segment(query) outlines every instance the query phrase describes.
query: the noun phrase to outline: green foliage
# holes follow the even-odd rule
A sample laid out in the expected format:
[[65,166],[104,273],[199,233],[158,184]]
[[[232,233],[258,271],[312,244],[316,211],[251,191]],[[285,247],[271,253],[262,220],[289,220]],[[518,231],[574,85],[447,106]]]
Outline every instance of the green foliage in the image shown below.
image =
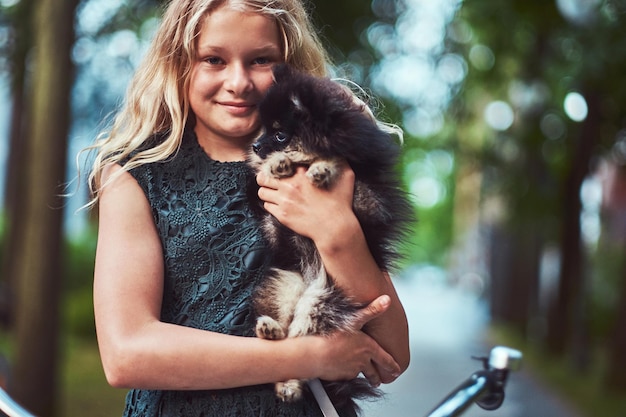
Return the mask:
[[338,62],[342,62],[348,54],[359,47],[361,32],[367,28],[374,20],[369,2],[360,0],[345,0],[340,2],[324,0],[318,0],[309,2],[309,9],[313,18],[314,22],[331,53]]
[[66,290],[80,290],[92,284],[94,267],[97,233],[95,229],[91,229],[79,237],[65,239],[64,250],[64,286]]
[[66,239],[64,254],[64,286],[63,319],[65,331],[71,336],[89,339],[95,339],[95,327],[93,309],[93,297],[92,288],[94,269],[96,238],[96,230],[91,230],[81,236],[73,239]]
[[[454,180],[454,163],[451,153],[444,152],[440,149],[429,149],[425,146],[418,146],[414,143],[407,146],[403,155],[403,168],[406,186],[415,201],[417,221],[406,247],[411,251],[410,264],[433,264],[441,266],[445,266],[447,260],[446,255],[452,241]],[[429,190],[414,186],[423,180],[430,182],[434,188]],[[428,193],[434,193],[431,201],[423,201],[422,196]],[[439,157],[445,160],[438,162]]]
[[[456,105],[463,118],[460,129],[473,129],[474,124],[483,122],[483,110],[490,100],[501,100],[509,102],[515,111],[516,122],[506,134],[491,132],[478,151],[485,154],[479,157],[498,171],[496,177],[512,185],[503,189],[497,182],[492,185],[499,191],[505,191],[516,209],[516,200],[531,199],[534,203],[522,208],[521,214],[529,210],[531,215],[537,215],[533,208],[541,208],[546,200],[555,207],[555,200],[561,196],[550,191],[562,180],[566,168],[573,162],[571,153],[578,138],[579,124],[570,120],[562,109],[566,93],[576,91],[586,94],[601,93],[600,109],[602,124],[600,136],[605,145],[596,150],[600,152],[613,144],[617,131],[622,128],[625,112],[616,108],[614,103],[626,100],[626,82],[621,75],[626,60],[624,56],[613,52],[626,48],[626,28],[618,23],[617,12],[611,10],[615,2],[601,2],[596,13],[587,22],[575,24],[564,19],[558,11],[555,2],[508,1],[496,7],[484,0],[471,0],[465,2],[453,26],[469,27],[472,36],[470,42],[450,45],[465,56],[470,65],[464,88]],[[493,66],[480,66],[479,52],[487,49],[493,56]],[[531,188],[523,184],[530,175],[539,175]],[[545,136],[551,122],[554,129],[551,137]],[[526,193],[530,188],[540,191],[536,196]]]
[[441,266],[445,266],[448,260],[447,255],[452,239],[452,231],[450,219],[452,216],[452,200],[448,199],[441,205],[432,209],[417,209],[419,219],[415,227],[415,231],[407,245],[411,252],[410,264],[431,264]]
[[612,332],[616,323],[615,313],[619,306],[619,297],[621,285],[625,285],[623,278],[625,261],[624,256],[625,249],[623,244],[611,244],[601,241],[599,250],[594,252],[590,260],[591,267],[590,282],[590,306],[589,310],[590,330],[595,340],[607,342],[613,337]]
[[6,71],[12,90],[23,84],[26,76],[24,57],[27,53],[32,41],[32,35],[31,12],[33,5],[33,0],[22,0],[9,7],[0,6],[0,29],[6,30],[4,41],[0,44],[0,75]]
[[122,415],[124,400],[127,390],[111,388],[106,381],[100,360],[98,348],[94,341],[86,341],[69,337],[66,342],[65,351],[65,357],[63,363],[63,372],[62,387],[63,397],[61,403],[61,416],[75,416],[106,417]]
[[64,298],[63,309],[65,330],[70,336],[87,340],[95,340],[96,333],[95,328],[93,305],[93,295],[91,286],[83,289],[75,289],[66,293]]

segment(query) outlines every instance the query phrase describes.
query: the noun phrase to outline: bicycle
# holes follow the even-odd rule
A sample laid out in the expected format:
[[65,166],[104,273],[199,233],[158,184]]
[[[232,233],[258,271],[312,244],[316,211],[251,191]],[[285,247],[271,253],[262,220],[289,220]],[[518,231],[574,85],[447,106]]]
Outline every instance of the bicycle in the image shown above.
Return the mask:
[[[460,415],[474,403],[486,410],[495,410],[501,406],[504,400],[506,383],[510,372],[520,370],[522,355],[520,351],[502,346],[496,346],[490,352],[489,357],[474,357],[483,362],[483,369],[475,372],[444,398],[426,417],[456,417]],[[0,388],[0,411],[4,412],[8,417],[36,417],[12,399],[5,391]]]

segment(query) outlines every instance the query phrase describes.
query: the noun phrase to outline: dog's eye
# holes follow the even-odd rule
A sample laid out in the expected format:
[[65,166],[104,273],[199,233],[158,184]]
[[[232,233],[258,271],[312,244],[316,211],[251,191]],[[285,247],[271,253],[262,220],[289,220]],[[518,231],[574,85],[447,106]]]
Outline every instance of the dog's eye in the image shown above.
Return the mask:
[[289,137],[288,136],[285,132],[279,131],[274,134],[274,138],[277,142],[282,143],[286,142],[287,141]]

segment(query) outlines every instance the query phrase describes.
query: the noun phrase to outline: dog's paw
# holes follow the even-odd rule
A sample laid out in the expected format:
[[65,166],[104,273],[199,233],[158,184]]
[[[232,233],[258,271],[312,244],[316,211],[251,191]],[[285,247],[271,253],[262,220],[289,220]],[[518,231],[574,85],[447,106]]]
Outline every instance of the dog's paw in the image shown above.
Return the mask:
[[273,177],[277,178],[281,178],[290,177],[294,175],[295,171],[294,166],[289,158],[283,153],[276,153],[271,155],[268,159],[269,172]]
[[338,170],[337,165],[330,161],[317,161],[310,165],[307,171],[307,176],[312,183],[318,187],[322,188],[322,187],[326,188],[330,186],[334,181],[338,174]]
[[283,329],[277,321],[272,318],[268,316],[262,316],[257,319],[256,327],[255,329],[257,337],[264,339],[277,340],[284,339],[286,335]]
[[303,388],[303,382],[299,380],[294,379],[284,382],[280,382],[275,384],[275,391],[278,397],[283,401],[290,402],[299,400],[302,396]]

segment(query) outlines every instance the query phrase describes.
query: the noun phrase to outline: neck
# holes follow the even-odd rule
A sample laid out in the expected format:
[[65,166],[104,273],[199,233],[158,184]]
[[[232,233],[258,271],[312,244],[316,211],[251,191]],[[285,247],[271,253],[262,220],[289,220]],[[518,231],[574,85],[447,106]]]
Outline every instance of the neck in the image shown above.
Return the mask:
[[248,151],[250,149],[252,140],[248,138],[244,138],[238,139],[234,138],[227,140],[220,140],[213,138],[196,135],[199,144],[206,154],[213,160],[223,162],[233,162],[246,160]]

